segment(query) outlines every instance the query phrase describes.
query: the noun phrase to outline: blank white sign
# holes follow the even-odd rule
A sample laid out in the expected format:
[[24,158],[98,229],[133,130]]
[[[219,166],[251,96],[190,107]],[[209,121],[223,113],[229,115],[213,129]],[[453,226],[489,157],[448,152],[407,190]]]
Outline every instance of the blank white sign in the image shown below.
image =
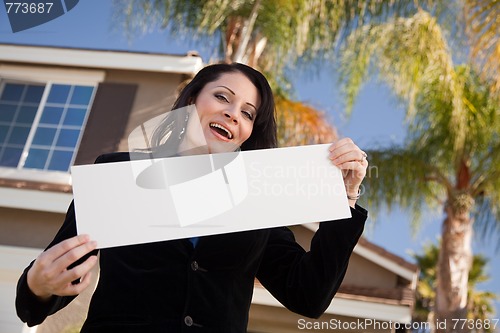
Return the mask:
[[89,234],[101,248],[250,230],[340,219],[351,216],[341,172],[328,158],[328,144],[205,155],[200,155],[78,166],[72,166],[73,190],[77,220],[78,234]]

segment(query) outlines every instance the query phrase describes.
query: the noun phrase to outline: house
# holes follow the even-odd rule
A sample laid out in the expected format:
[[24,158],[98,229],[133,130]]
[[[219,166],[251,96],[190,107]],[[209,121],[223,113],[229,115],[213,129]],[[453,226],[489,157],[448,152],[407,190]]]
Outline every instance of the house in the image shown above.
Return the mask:
[[96,157],[102,153],[127,150],[127,133],[145,121],[168,110],[175,97],[176,87],[203,67],[201,58],[195,55],[172,55],[90,50],[0,44],[0,231],[0,332],[21,332],[22,326],[14,311],[15,285],[22,268],[35,258],[54,236],[62,221],[71,198],[71,179],[68,168],[72,165],[93,163]]
[[[31,332],[68,332],[83,322],[92,289],[80,295],[66,308],[48,319],[41,325],[32,329],[25,327],[16,316],[14,307],[15,287],[19,276],[26,265],[35,258],[50,241],[60,226],[72,197],[69,166],[93,163],[97,156],[107,152],[128,150],[127,141],[128,134],[143,122],[167,111],[174,100],[177,87],[202,67],[202,59],[194,54],[172,55],[0,44],[0,231],[0,331],[8,333]],[[323,328],[327,331],[334,327],[359,332],[402,330],[400,324],[410,323],[418,267],[363,239],[356,246],[343,284],[327,312],[317,321],[297,316],[285,309],[256,281],[252,308],[250,314],[249,332],[295,332]],[[308,224],[291,228],[305,249],[319,224]]]

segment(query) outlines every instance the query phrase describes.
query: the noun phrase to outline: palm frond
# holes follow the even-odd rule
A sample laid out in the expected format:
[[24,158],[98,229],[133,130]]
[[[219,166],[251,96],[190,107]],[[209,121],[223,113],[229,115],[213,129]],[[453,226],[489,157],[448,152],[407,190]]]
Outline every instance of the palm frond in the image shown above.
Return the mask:
[[[122,28],[130,36],[137,32],[144,32],[158,28],[168,28],[171,34],[188,39],[211,39],[211,35],[223,36],[231,27],[231,23],[238,17],[243,24],[257,4],[258,9],[254,27],[251,32],[252,37],[266,38],[267,44],[262,55],[268,68],[275,68],[280,72],[283,66],[293,64],[299,60],[311,63],[318,59],[333,56],[338,45],[343,42],[350,32],[367,23],[381,23],[392,17],[402,17],[413,14],[421,7],[431,9],[441,8],[436,0],[404,0],[400,1],[386,0],[375,0],[361,1],[357,0],[339,1],[310,0],[306,1],[266,0],[243,1],[239,0],[184,0],[180,1],[170,0],[113,0],[114,15],[113,26]],[[221,38],[222,42],[220,49],[224,49],[225,38]]]
[[471,50],[471,57],[477,60],[481,69],[481,73],[486,77],[491,78],[495,83],[492,87],[494,92],[499,93],[500,88],[500,1],[473,0],[466,0],[464,9],[466,20],[467,32],[471,40],[472,47]]
[[368,151],[370,159],[370,175],[365,179],[367,204],[372,209],[376,211],[385,206],[391,209],[393,205],[398,205],[406,209],[411,209],[414,227],[418,226],[424,206],[437,207],[442,204],[446,198],[446,191],[451,185],[445,175],[436,167],[422,158],[423,151],[412,150],[399,147],[390,147],[392,148],[376,151]]
[[408,119],[412,119],[415,115],[417,108],[417,96],[424,96],[430,82],[434,83],[443,98],[453,105],[449,130],[455,135],[454,150],[462,149],[465,139],[465,125],[463,101],[463,83],[455,72],[450,50],[442,31],[435,18],[423,10],[419,10],[416,14],[409,18],[400,18],[388,23],[372,26],[365,26],[353,33],[349,38],[342,53],[340,81],[347,100],[347,109],[352,108],[352,104],[370,68],[373,68],[374,72],[378,77],[389,85],[397,97],[406,102]]

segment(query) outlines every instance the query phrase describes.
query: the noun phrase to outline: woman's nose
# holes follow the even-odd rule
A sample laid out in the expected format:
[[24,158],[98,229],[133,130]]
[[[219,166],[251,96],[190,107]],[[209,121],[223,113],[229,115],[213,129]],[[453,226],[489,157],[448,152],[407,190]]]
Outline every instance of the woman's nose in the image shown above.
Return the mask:
[[228,110],[226,110],[224,111],[224,115],[225,117],[230,119],[233,123],[238,124],[238,122],[236,108],[232,108]]

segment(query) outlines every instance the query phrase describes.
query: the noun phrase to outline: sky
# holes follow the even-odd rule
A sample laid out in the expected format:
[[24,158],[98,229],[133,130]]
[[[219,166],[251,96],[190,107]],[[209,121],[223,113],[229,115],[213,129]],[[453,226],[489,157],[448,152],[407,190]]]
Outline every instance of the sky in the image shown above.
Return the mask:
[[[0,5],[0,43],[114,50],[120,50],[174,54],[184,54],[188,51],[197,50],[206,62],[216,53],[210,47],[197,45],[192,42],[169,35],[166,31],[156,30],[129,40],[117,26],[113,26],[111,0],[82,0],[74,8],[58,18],[37,27],[15,33],[12,32],[6,13],[6,8]],[[336,85],[334,69],[327,69],[315,74],[305,71],[290,71],[289,77],[294,87],[296,99],[323,110],[337,129],[341,137],[351,137],[363,150],[393,143],[402,143],[405,137],[404,110],[397,105],[388,88],[370,80],[363,88],[350,117],[345,115],[341,96]],[[376,219],[370,217],[364,235],[372,242],[412,262],[411,252],[420,253],[423,244],[430,242],[435,243],[440,233],[440,225],[444,216],[439,212],[425,214],[418,232],[413,234],[409,226],[410,217],[408,213],[395,208],[392,212],[383,211],[378,214]],[[500,294],[500,266],[494,264],[499,262],[500,254],[494,251],[495,242],[474,238],[474,253],[482,253],[490,259],[488,270],[493,279],[489,282],[480,286]],[[496,307],[500,310],[500,303],[496,302]]]

